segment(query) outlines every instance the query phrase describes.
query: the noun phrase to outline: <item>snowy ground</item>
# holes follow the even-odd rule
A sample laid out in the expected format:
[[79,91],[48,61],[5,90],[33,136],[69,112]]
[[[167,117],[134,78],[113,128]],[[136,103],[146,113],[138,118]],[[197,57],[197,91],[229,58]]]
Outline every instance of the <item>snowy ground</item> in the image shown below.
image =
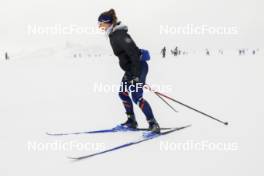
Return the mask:
[[[170,57],[163,61],[158,55],[150,63],[149,84],[171,85],[173,90],[167,93],[180,101],[204,111],[230,123],[227,127],[172,102],[179,113],[174,113],[167,106],[151,93],[146,93],[145,97],[151,104],[158,120],[163,127],[173,127],[192,124],[192,127],[142,144],[75,163],[69,161],[66,157],[83,155],[97,151],[93,148],[89,151],[78,151],[74,149],[70,151],[55,151],[51,149],[44,151],[33,151],[28,149],[28,142],[48,143],[55,142],[66,143],[70,141],[93,144],[101,144],[105,147],[115,146],[141,137],[141,133],[112,134],[53,137],[45,135],[46,132],[71,132],[111,128],[125,120],[123,107],[116,93],[100,93],[92,91],[95,83],[118,84],[122,75],[116,58],[110,56],[100,57],[89,57],[75,58],[64,52],[53,53],[51,50],[49,55],[44,54],[32,55],[0,62],[0,108],[1,126],[0,131],[1,159],[0,173],[5,176],[26,175],[61,175],[65,176],[76,175],[133,175],[137,174],[158,175],[173,175],[234,176],[263,175],[262,167],[263,161],[263,132],[262,125],[264,112],[263,108],[264,92],[263,71],[264,61],[262,56],[207,56]],[[233,145],[233,150],[225,151],[204,149],[202,152],[199,148],[186,150],[174,148],[176,144],[187,144],[192,142],[197,144],[207,142],[217,144]],[[137,117],[141,126],[147,126],[143,114],[136,108]],[[161,145],[168,142],[171,146],[169,151],[162,150]]]

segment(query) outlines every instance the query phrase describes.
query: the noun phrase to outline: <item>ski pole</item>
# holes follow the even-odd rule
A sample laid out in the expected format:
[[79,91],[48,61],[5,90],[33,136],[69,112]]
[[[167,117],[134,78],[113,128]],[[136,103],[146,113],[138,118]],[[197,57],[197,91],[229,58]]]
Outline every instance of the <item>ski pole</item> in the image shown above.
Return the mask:
[[[157,92],[153,91],[152,92],[158,97],[166,104],[175,112],[178,112],[175,108],[166,101],[161,95],[157,94]],[[149,85],[145,84],[144,87],[147,89],[151,90],[151,87]]]
[[148,89],[153,92],[157,94],[173,101],[183,106],[185,106],[185,107],[197,112],[212,119],[221,123],[225,125],[228,125],[228,122],[225,122],[216,118],[201,111],[194,108],[179,101],[177,101],[177,100],[170,97],[164,94],[157,91],[151,89],[149,85],[147,85],[147,89]]
[[154,91],[155,95],[156,95],[166,104],[175,112],[178,112],[175,108],[170,105],[165,99],[161,97],[162,96],[157,93],[155,92]]

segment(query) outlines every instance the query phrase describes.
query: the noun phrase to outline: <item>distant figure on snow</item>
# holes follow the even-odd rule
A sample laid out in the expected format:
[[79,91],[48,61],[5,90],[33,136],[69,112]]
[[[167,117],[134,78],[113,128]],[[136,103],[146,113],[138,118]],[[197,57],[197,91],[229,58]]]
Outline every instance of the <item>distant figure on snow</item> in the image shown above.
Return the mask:
[[206,55],[209,56],[210,56],[210,52],[207,48],[206,50]]
[[5,52],[5,59],[8,60],[11,58],[9,57],[7,52]]
[[171,50],[171,53],[175,56],[179,55],[179,50],[177,46],[174,50]]
[[164,46],[161,51],[162,57],[165,58],[166,56],[166,47]]
[[245,49],[239,49],[239,55],[245,55]]

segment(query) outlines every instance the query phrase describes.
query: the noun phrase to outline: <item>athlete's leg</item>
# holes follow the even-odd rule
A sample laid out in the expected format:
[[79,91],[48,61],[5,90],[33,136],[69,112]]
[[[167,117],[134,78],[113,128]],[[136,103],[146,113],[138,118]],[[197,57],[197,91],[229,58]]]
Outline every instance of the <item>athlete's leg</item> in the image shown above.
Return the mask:
[[130,115],[134,115],[133,104],[131,98],[129,96],[129,92],[126,90],[128,90],[127,88],[128,82],[123,78],[121,82],[119,93],[119,96],[122,101],[123,104],[126,112],[126,114]]
[[128,84],[127,80],[123,77],[120,88],[119,95],[119,96],[123,103],[127,116],[127,121],[124,123],[120,125],[125,126],[129,128],[137,128],[138,125],[136,121],[133,109],[133,104],[131,99],[129,95],[128,89],[127,88]]
[[155,119],[150,105],[143,97],[143,87],[142,87],[145,83],[148,71],[148,64],[144,61],[142,61],[141,64],[141,70],[139,79],[140,81],[140,85],[141,87],[134,88],[132,92],[131,92],[134,103],[138,105],[146,117],[146,118],[149,122],[151,121],[155,121]]

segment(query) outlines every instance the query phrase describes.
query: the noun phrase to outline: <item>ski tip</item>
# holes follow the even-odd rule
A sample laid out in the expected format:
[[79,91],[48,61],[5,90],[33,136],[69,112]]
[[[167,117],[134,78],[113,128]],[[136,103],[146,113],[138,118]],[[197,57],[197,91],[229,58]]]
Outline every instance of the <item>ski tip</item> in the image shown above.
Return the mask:
[[188,124],[190,125],[186,125],[181,127],[173,128],[176,129],[180,129],[178,130],[182,129],[187,128],[192,126],[192,124]]
[[65,134],[58,134],[50,133],[46,132],[46,135],[51,136],[63,136]]
[[229,122],[224,122],[224,125],[228,126],[229,124]]
[[189,125],[181,126],[183,127],[174,128],[174,130],[177,130],[175,131],[180,130],[181,130],[192,126],[190,123]]
[[80,158],[76,157],[67,157],[67,159],[73,162],[79,161]]
[[193,125],[190,124],[188,125],[187,125],[179,127],[173,127],[165,128],[161,128],[159,129],[163,131],[172,130],[178,130],[190,127]]
[[187,125],[186,124],[185,128],[190,127],[193,125],[191,124]]
[[77,162],[82,160],[87,159],[95,155],[86,155],[88,156],[74,157],[68,157],[66,158],[72,162]]

